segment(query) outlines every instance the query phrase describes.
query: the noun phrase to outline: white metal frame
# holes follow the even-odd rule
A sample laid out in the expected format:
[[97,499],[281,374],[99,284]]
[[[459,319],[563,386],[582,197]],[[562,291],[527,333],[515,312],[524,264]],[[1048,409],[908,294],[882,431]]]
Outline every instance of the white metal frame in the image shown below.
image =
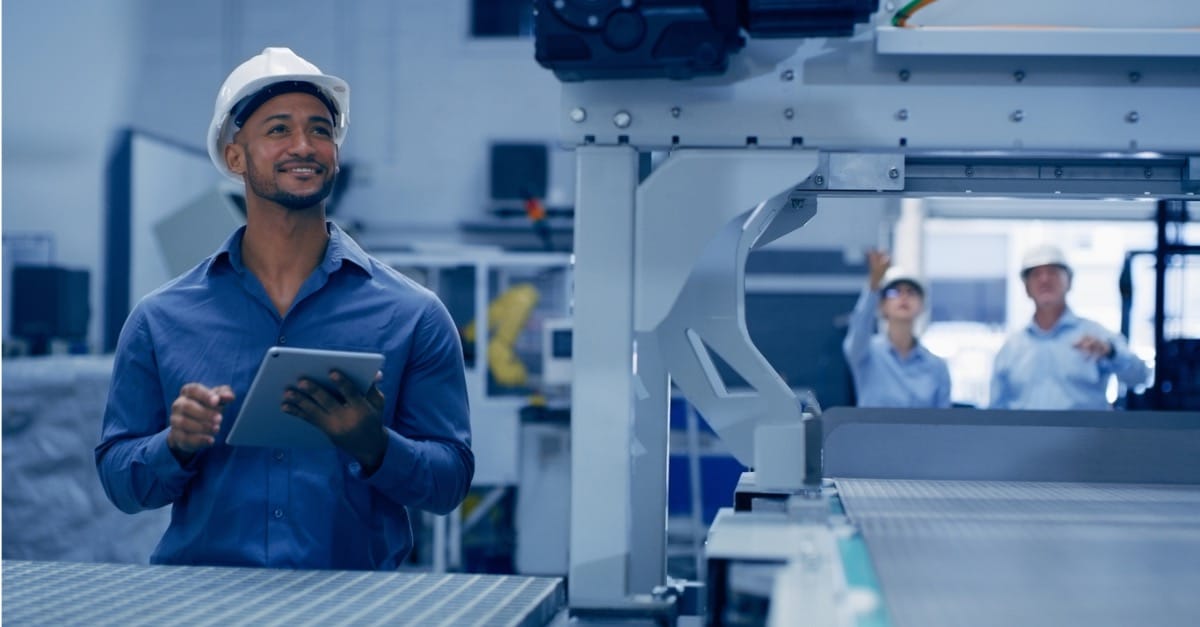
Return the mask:
[[[685,294],[685,283],[704,263],[693,253],[718,240],[732,218],[787,198],[837,194],[964,195],[989,193],[1065,197],[1193,197],[1200,189],[1200,67],[1182,58],[1095,56],[1095,48],[1063,49],[1055,57],[878,54],[873,27],[845,40],[753,41],[735,57],[729,75],[688,81],[602,81],[564,84],[561,117],[564,142],[579,146],[576,216],[576,304],[570,577],[572,601],[618,600],[663,582],[663,552],[657,551],[664,526],[666,404],[670,351],[659,351],[661,314],[686,296],[682,309],[705,303],[703,292]],[[650,178],[638,180],[639,153],[672,150]],[[766,175],[753,166],[771,154],[795,166],[784,174]],[[728,236],[721,273],[735,268],[745,238]],[[677,167],[692,171],[666,184],[661,173]],[[740,281],[733,290],[710,296],[741,301]],[[721,167],[694,167],[709,158]],[[759,228],[751,220],[736,228]]]

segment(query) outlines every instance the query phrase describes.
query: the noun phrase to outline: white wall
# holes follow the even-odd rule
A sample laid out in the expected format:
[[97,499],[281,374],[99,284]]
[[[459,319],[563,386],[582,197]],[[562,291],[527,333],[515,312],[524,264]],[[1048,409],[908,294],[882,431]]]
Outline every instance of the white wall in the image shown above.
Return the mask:
[[396,237],[455,237],[458,222],[482,216],[487,198],[488,146],[491,140],[512,139],[554,140],[557,136],[558,84],[551,73],[535,64],[532,39],[470,40],[468,0],[431,3],[414,0],[365,0],[357,3],[310,0],[238,2],[227,0],[205,3],[149,3],[141,55],[147,69],[138,88],[143,97],[135,104],[138,123],[151,131],[201,147],[217,89],[230,69],[267,46],[288,46],[326,71],[344,77],[351,85],[351,125],[341,158],[356,165],[355,179],[338,213],[341,220],[358,220],[374,230]]
[[126,122],[129,110],[131,77],[136,71],[137,0],[6,0],[2,6],[3,39],[3,231],[5,235],[45,231],[54,235],[57,262],[66,266],[91,270],[92,344],[98,344],[99,317],[102,311],[103,278],[98,271],[102,267],[104,214],[104,168],[115,130]]
[[532,39],[474,41],[469,38],[469,2],[462,0],[435,3],[412,0],[364,0],[356,2],[293,0],[158,2],[151,0],[8,0],[3,3],[3,232],[48,231],[56,235],[59,263],[92,270],[93,347],[100,345],[99,324],[103,309],[104,168],[114,132],[127,125],[202,149],[217,89],[229,70],[267,46],[287,45],[328,72],[344,77],[352,88],[351,125],[341,158],[356,165],[356,178],[343,201],[337,217],[366,225],[365,239],[375,243],[414,239],[456,240],[459,221],[482,217],[487,199],[488,145],[492,140],[553,140],[557,137],[558,83],[533,60]]

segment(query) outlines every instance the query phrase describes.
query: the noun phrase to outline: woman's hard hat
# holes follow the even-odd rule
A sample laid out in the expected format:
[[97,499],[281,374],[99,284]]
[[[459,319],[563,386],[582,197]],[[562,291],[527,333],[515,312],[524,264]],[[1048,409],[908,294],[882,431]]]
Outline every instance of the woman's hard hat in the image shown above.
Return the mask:
[[[260,54],[246,61],[233,70],[223,83],[217,95],[213,117],[208,131],[207,146],[212,162],[221,173],[241,184],[242,177],[230,171],[225,163],[224,148],[231,141],[238,128],[233,112],[240,107],[239,116],[242,121],[269,97],[254,103],[254,96],[274,85],[281,85],[274,94],[268,90],[264,95],[270,96],[293,91],[307,91],[318,97],[330,108],[334,118],[333,138],[336,145],[341,146],[348,128],[349,98],[349,85],[340,78],[322,73],[318,67],[295,54],[291,49],[284,47],[268,47]],[[309,91],[308,84],[316,89]]]
[[1052,265],[1060,267],[1067,271],[1068,275],[1073,273],[1061,249],[1051,244],[1040,244],[1030,248],[1024,253],[1021,264],[1020,275],[1023,280],[1032,268],[1048,265]]
[[885,273],[881,281],[881,292],[885,292],[900,283],[907,283],[913,286],[924,297],[926,291],[924,283],[916,273],[911,272],[900,266],[891,266]]

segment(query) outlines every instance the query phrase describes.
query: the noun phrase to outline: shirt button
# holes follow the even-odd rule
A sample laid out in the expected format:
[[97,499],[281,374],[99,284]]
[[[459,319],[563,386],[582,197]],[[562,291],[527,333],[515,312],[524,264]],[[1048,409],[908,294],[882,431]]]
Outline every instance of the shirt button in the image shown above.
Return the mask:
[[280,335],[277,342],[280,346],[286,344],[286,336]]
[[274,453],[274,459],[278,461],[282,461],[285,456],[284,450],[276,449]]
[[356,474],[361,471],[361,465],[357,461],[353,461],[349,463],[348,462],[347,467],[350,472]]
[[284,514],[282,509],[278,508],[274,510],[273,514],[276,519],[278,519],[282,518]]

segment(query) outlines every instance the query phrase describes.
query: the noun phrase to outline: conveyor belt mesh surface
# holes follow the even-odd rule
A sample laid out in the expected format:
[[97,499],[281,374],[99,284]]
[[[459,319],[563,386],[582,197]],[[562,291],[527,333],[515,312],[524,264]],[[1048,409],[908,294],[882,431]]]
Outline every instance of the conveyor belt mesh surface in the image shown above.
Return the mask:
[[3,624],[8,625],[289,625],[505,625],[522,627],[547,624],[564,604],[565,594],[560,579],[489,575],[443,575],[391,572],[337,571],[302,571],[238,568],[154,566],[4,560],[3,565]]
[[1200,625],[1200,486],[1186,486],[964,481],[837,479],[837,487],[848,515],[862,530],[895,627],[1050,625],[1057,626]]

